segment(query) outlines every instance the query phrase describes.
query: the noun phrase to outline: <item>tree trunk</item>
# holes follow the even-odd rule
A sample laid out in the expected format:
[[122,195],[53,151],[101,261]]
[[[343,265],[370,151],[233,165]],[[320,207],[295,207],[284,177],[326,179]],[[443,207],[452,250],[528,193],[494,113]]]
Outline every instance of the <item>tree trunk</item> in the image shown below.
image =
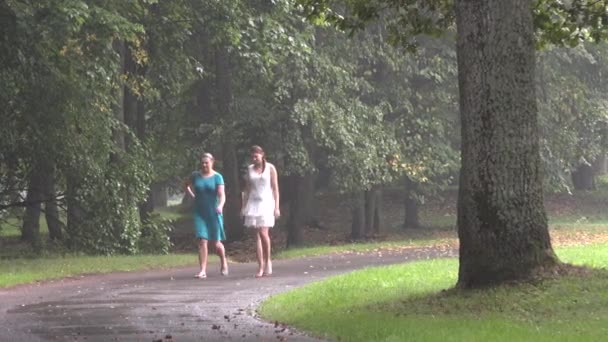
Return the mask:
[[605,152],[603,152],[598,155],[593,164],[593,170],[595,175],[603,175],[607,173],[608,173],[608,160],[607,156]]
[[457,0],[455,4],[458,33],[457,49],[459,78],[462,148],[458,211],[458,234],[460,241],[460,261],[458,286],[464,288],[480,287],[528,277],[537,269],[554,266],[559,262],[552,249],[543,202],[541,166],[539,149],[535,84],[534,30],[532,18],[532,2],[525,0],[497,0],[479,1]]
[[[212,107],[212,101],[211,96],[213,87],[214,87],[212,78],[207,76],[207,72],[205,72],[200,80],[197,81],[196,106],[198,113],[198,115],[202,123],[210,123],[214,118]],[[207,32],[204,30],[199,33],[197,42],[199,43],[198,53],[202,61],[206,65],[212,65],[214,62],[213,50],[209,41],[209,37]]]
[[66,194],[67,212],[66,235],[66,240],[68,248],[71,248],[75,246],[74,239],[78,238],[79,227],[83,221],[84,213],[82,204],[78,197],[78,185],[75,177],[66,177]]
[[[244,227],[240,215],[241,208],[240,181],[238,164],[236,151],[235,138],[229,134],[225,134],[222,145],[223,174],[225,181],[226,202],[224,212],[224,218],[226,226],[226,231],[229,240],[238,240],[244,237]],[[232,102],[232,82],[231,67],[227,47],[221,46],[216,49],[215,61],[216,63],[216,78],[217,100],[218,108],[220,117],[230,117]]]
[[[139,141],[143,142],[147,139],[147,134],[145,104],[142,98],[136,100],[135,130],[135,131]],[[154,191],[154,187],[155,183],[151,183],[149,187],[146,198],[138,207],[140,219],[143,222],[147,220],[154,209],[155,205]],[[137,71],[140,76],[145,76],[145,69],[139,68],[138,67]]]
[[409,177],[405,177],[405,196],[404,201],[405,215],[403,227],[406,229],[409,228],[420,228],[419,217],[419,211],[418,202],[415,196],[417,188],[417,183],[412,181]]
[[310,200],[310,194],[312,191],[314,196],[314,175],[309,175],[299,176],[293,175],[284,183],[288,183],[285,188],[289,190],[289,198],[287,201],[289,204],[289,215],[287,243],[287,248],[301,246],[304,242],[304,228],[309,222],[311,218],[311,208],[312,204]]
[[600,146],[601,151],[594,161],[593,164],[593,170],[595,175],[603,175],[608,173],[608,160],[607,156],[608,148],[607,149],[608,143],[608,128],[606,122],[601,122],[598,129],[600,137]]
[[[125,123],[124,108],[124,89],[122,86],[116,95],[117,97],[114,111],[116,120],[121,123]],[[114,41],[113,46],[114,50],[119,54],[120,60],[119,67],[121,75],[124,71],[124,67],[126,50],[125,43],[122,41]],[[123,131],[119,129],[113,129],[113,141],[115,142],[119,149],[124,151],[126,147],[125,135]],[[114,153],[112,156],[112,160],[116,160],[117,157]]]
[[577,167],[572,173],[572,179],[573,185],[576,190],[595,190],[595,174],[593,166],[589,163],[583,158],[582,158]]
[[373,187],[372,189],[365,191],[365,227],[364,231],[366,236],[370,236],[379,233],[380,221],[381,217],[380,208],[380,204],[381,192],[378,187]]
[[352,199],[351,207],[352,213],[351,238],[354,240],[358,240],[363,238],[365,226],[365,191],[360,191],[353,194]]
[[59,217],[59,212],[56,197],[56,192],[55,188],[56,182],[54,168],[50,166],[49,172],[45,173],[44,182],[45,211],[45,215],[49,233],[49,239],[55,241],[59,241],[63,239],[62,228],[63,225]]
[[383,198],[381,190],[378,190],[376,196],[376,204],[374,214],[373,212],[374,218],[374,223],[372,228],[372,232],[377,235],[381,233],[380,232],[382,225],[383,221],[382,216],[382,211],[383,203],[382,198]]
[[[137,96],[127,83],[123,87],[123,103],[122,107],[123,111],[122,119],[124,124],[128,127],[140,138],[138,128],[138,116],[141,111],[143,116],[143,103],[138,100]],[[131,50],[128,46],[124,46],[123,71],[122,75],[130,80],[131,80],[136,76],[137,70],[137,65],[133,58]],[[130,151],[133,143],[131,137],[125,134],[125,150]]]
[[302,220],[305,225],[311,225],[317,224],[316,214],[315,199],[315,186],[316,174],[307,174],[302,177],[299,184],[298,189],[298,199],[300,210],[302,213]]
[[160,208],[167,207],[168,203],[168,198],[169,200],[167,186],[165,182],[158,182],[151,185],[152,196],[152,200],[153,208]]
[[40,222],[41,204],[43,200],[44,192],[42,179],[41,168],[36,165],[33,170],[30,171],[28,189],[26,197],[26,206],[21,233],[21,240],[29,243],[35,248],[39,247],[40,241]]

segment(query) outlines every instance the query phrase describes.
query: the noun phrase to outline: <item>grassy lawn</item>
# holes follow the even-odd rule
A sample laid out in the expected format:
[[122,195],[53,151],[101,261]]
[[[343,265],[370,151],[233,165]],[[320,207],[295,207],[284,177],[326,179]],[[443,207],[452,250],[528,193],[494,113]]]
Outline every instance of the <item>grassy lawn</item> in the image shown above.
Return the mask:
[[[455,291],[441,292],[455,285],[457,274],[457,259],[442,259],[385,267],[367,269],[336,277],[269,298],[259,310],[265,319],[283,322],[332,340],[359,341],[552,341],[604,340],[608,333],[608,293],[605,289],[608,278],[608,272],[599,269],[586,277],[568,277],[557,280],[548,280],[537,284],[502,287],[484,291],[459,292]],[[598,245],[566,247],[557,250],[562,261],[591,266],[598,268],[608,266],[608,243]]]
[[79,256],[71,255],[63,257],[38,258],[0,259],[0,288],[40,281],[94,273],[105,273],[117,271],[129,271],[153,269],[190,265],[196,265],[197,257],[193,254],[170,254],[168,255],[147,255],[125,256]]
[[322,255],[334,253],[344,253],[371,252],[381,250],[385,251],[402,249],[415,247],[434,246],[436,247],[443,246],[447,248],[455,242],[453,238],[444,238],[440,237],[419,239],[414,239],[403,237],[400,239],[393,235],[393,240],[373,242],[350,243],[333,246],[323,245],[288,249],[282,250],[273,256],[276,259],[284,259],[305,257]]
[[[50,245],[46,240],[48,228],[43,214],[40,223],[40,230],[42,241],[44,245],[43,251],[39,253],[34,252],[28,245],[19,241],[21,221],[15,218],[11,218],[3,222],[0,231],[0,288],[41,281],[94,273],[105,273],[117,271],[130,271],[154,269],[158,269],[196,264],[197,258],[195,253],[174,253],[167,255],[136,255],[100,256],[87,256],[70,253],[66,254],[61,247]],[[160,211],[161,216],[171,219],[180,219],[183,215],[177,212],[169,210]],[[190,238],[191,245],[194,245],[194,240]],[[212,263],[214,257],[210,255]]]

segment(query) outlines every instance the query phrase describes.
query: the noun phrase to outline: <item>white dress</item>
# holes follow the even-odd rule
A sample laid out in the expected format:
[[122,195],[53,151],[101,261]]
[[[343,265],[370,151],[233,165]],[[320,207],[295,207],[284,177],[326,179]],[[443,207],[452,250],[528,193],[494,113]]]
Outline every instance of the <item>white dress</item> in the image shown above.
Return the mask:
[[254,165],[249,165],[247,173],[247,180],[249,185],[249,189],[242,212],[244,219],[244,226],[255,228],[262,227],[273,227],[275,223],[275,218],[274,214],[275,204],[271,182],[270,169],[274,166],[266,161],[265,170],[260,174],[254,170]]

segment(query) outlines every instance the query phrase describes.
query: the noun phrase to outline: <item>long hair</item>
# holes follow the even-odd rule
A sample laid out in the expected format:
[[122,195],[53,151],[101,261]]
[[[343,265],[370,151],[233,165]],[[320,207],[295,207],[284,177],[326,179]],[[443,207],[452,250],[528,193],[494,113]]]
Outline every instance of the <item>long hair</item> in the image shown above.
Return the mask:
[[262,172],[266,171],[265,170],[266,162],[265,153],[263,149],[261,147],[257,145],[253,145],[250,149],[250,153],[253,154],[255,153],[263,155],[262,156]]

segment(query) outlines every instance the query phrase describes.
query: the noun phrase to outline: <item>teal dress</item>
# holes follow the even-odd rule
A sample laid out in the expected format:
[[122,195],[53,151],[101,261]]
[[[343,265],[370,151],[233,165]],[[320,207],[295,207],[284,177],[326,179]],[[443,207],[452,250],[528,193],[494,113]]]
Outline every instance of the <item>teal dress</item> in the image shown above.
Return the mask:
[[193,215],[196,238],[199,238],[214,241],[221,241],[226,239],[223,224],[223,219],[222,214],[218,214],[216,210],[219,200],[217,193],[219,185],[224,185],[224,181],[222,175],[216,172],[212,175],[204,178],[199,171],[192,172],[192,188],[195,195]]

